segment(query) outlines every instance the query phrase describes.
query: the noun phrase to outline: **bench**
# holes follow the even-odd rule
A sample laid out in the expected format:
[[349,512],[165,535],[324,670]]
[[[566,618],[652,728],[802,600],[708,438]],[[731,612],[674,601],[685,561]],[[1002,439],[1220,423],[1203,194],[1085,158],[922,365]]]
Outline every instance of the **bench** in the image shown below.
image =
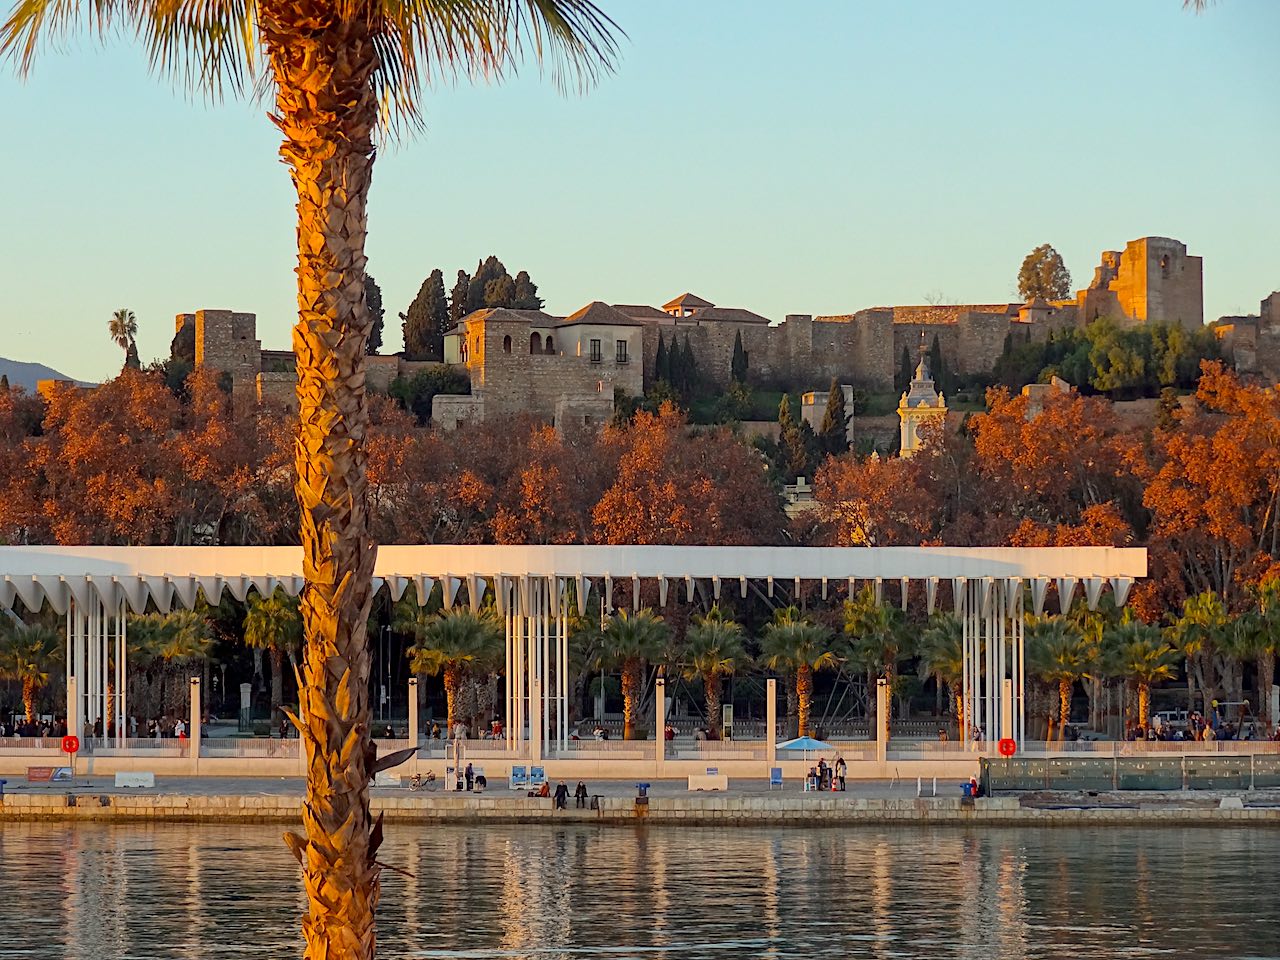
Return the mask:
[[688,775],[688,791],[694,791],[713,790],[724,791],[728,789],[728,776],[719,774]]
[[155,788],[155,776],[153,772],[116,772],[115,777],[115,786],[119,788]]

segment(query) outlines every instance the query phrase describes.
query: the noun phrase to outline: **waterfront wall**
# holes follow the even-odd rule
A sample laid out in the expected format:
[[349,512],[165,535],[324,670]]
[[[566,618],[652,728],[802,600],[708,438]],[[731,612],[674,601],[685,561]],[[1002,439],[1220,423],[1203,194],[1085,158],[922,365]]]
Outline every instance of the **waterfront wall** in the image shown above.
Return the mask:
[[[1077,826],[1110,824],[1187,825],[1223,825],[1241,821],[1280,827],[1280,807],[1161,806],[1091,807],[1028,807],[1017,798],[980,798],[971,802],[960,798],[872,799],[836,795],[652,797],[646,805],[629,798],[599,797],[597,809],[555,811],[551,799],[496,795],[438,796],[374,796],[371,809],[390,823],[648,824],[677,826],[740,825],[843,826],[888,824]],[[42,793],[38,794],[6,794],[0,804],[0,821],[294,823],[300,821],[300,798],[284,796],[136,796]]]

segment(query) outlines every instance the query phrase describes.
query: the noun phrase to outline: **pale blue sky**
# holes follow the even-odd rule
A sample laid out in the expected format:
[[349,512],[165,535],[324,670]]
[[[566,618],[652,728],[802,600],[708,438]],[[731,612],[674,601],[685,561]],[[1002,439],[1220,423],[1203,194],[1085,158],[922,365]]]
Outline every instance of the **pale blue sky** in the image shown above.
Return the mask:
[[[600,0],[629,34],[618,71],[586,96],[560,96],[532,70],[504,86],[440,88],[428,101],[429,131],[412,143],[381,151],[371,203],[370,268],[384,289],[391,349],[399,346],[398,318],[431,266],[469,269],[488,252],[532,273],[553,312],[568,312],[590,300],[660,303],[684,290],[767,314],[845,312],[876,304],[919,303],[932,293],[963,303],[1012,298],[1015,268],[1031,246],[1050,241],[1063,253],[1077,286],[1086,285],[1101,251],[1143,235],[1174,236],[1205,258],[1206,316],[1252,311],[1280,281],[1280,1],[1222,0],[1202,17],[1182,11],[1180,0],[837,0],[779,3],[715,0]],[[6,186],[0,260],[3,265],[3,356],[47,363],[79,378],[99,379],[118,370],[122,355],[105,337],[109,312],[125,304],[138,315],[143,360],[166,354],[174,314],[206,306],[257,312],[263,346],[286,348],[294,309],[292,188],[261,105],[192,103],[150,76],[135,45],[86,41],[46,54],[27,83],[0,73],[0,179]]]

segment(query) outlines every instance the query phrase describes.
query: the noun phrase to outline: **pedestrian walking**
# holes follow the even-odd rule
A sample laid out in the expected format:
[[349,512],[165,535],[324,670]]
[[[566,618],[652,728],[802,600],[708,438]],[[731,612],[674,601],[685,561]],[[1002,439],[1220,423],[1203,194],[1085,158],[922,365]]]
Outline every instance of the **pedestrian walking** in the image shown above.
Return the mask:
[[560,780],[554,792],[554,803],[555,809],[561,810],[567,808],[568,788],[564,780]]

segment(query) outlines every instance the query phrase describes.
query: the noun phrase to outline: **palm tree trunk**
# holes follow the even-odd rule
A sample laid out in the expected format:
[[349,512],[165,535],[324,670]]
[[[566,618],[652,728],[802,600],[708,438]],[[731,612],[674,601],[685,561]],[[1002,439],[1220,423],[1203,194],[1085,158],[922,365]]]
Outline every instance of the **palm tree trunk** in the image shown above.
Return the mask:
[[719,674],[713,671],[707,673],[703,676],[706,709],[709,729],[713,732],[715,739],[719,739],[721,735],[722,719],[721,692],[721,680]]
[[452,664],[445,666],[443,673],[443,680],[446,697],[447,737],[451,738],[457,719],[461,698],[462,672],[459,666]]
[[1148,724],[1148,719],[1150,699],[1150,685],[1145,681],[1138,680],[1137,685],[1137,702],[1138,722],[1139,726],[1146,728]]
[[798,728],[798,700],[796,690],[797,685],[794,676],[787,676],[785,685],[787,702],[786,727],[789,735],[799,735],[794,733]]
[[34,721],[35,713],[35,697],[37,689],[37,682],[35,677],[29,676],[24,676],[22,682],[22,698],[27,722],[30,723]]
[[634,738],[634,727],[636,700],[640,685],[640,662],[629,658],[624,663],[622,672],[621,683],[623,702],[624,724],[623,739],[628,741]]
[[273,727],[279,722],[280,710],[283,700],[283,652],[278,645],[273,644],[269,649],[271,671],[272,671],[270,700],[271,720]]
[[1268,728],[1276,719],[1270,715],[1270,694],[1275,672],[1275,654],[1271,652],[1265,652],[1258,655],[1256,665],[1257,678],[1256,685],[1257,713],[1263,722]]
[[1059,703],[1058,736],[1060,740],[1065,739],[1065,731],[1070,721],[1070,712],[1072,693],[1072,681],[1065,679],[1059,679]]
[[812,693],[812,669],[805,663],[799,667],[796,674],[796,696],[797,702],[798,736],[802,737],[809,735],[809,724]]
[[307,960],[367,960],[375,956],[375,912],[381,891],[368,792],[377,750],[372,742],[369,691],[371,664],[366,635],[376,547],[369,534],[365,439],[368,425],[364,357],[372,320],[364,302],[366,209],[374,153],[373,140],[378,108],[372,77],[379,60],[370,36],[373,17],[344,15],[336,8],[278,0],[266,0],[258,6],[258,22],[277,87],[274,119],[285,137],[280,152],[291,172],[298,199],[298,321],[293,332],[300,425],[295,452],[305,584],[299,603],[305,634],[304,689],[299,692],[308,776],[302,815],[306,837],[288,841],[301,861],[309,908],[303,923]]

